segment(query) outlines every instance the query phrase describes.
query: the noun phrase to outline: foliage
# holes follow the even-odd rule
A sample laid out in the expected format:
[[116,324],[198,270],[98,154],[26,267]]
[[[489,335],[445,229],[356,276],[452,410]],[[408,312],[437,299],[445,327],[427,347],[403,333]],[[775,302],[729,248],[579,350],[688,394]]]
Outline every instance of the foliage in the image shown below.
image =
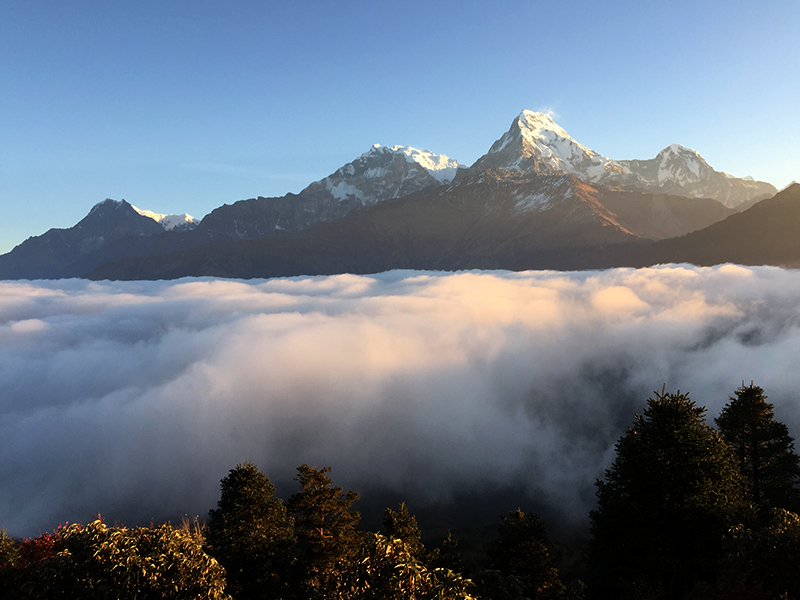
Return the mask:
[[494,569],[486,569],[476,573],[472,579],[475,585],[477,597],[483,600],[530,600],[525,593],[526,584],[519,576],[513,575],[505,575],[501,571]]
[[464,572],[464,561],[459,549],[459,542],[453,537],[452,533],[448,531],[448,535],[442,542],[439,547],[435,549],[426,557],[432,567],[449,569],[455,572]]
[[734,596],[731,590],[737,590],[740,596],[754,599],[787,598],[800,598],[800,515],[781,509],[771,509],[766,523],[753,528],[740,525],[733,527],[726,539],[726,560],[724,566],[724,578],[718,595],[721,598]]
[[797,488],[800,477],[800,459],[794,450],[794,441],[784,424],[774,420],[773,404],[767,403],[763,389],[752,384],[748,386],[741,385],[715,421],[723,438],[733,449],[739,460],[740,469],[747,479],[749,492],[754,504],[763,510],[775,507],[796,511],[800,510],[800,493]]
[[460,575],[447,569],[430,569],[413,555],[410,547],[400,538],[393,539],[380,534],[371,534],[365,538],[358,552],[343,569],[336,585],[336,597],[342,600],[467,600],[474,598],[470,593],[471,582]]
[[524,596],[534,599],[550,599],[563,597],[566,588],[561,581],[556,558],[544,523],[538,515],[525,513],[518,508],[502,518],[498,528],[498,535],[490,551],[489,557],[493,567],[507,576],[512,575],[522,580]]
[[136,600],[163,599],[186,600],[193,599],[226,600],[224,569],[212,558],[206,554],[194,536],[169,524],[144,528],[107,527],[102,521],[96,520],[85,526],[69,525],[33,540],[27,540],[20,546],[20,557],[14,582],[17,597],[50,599],[73,598]]
[[18,545],[14,539],[9,536],[6,529],[2,528],[0,531],[0,569],[8,567],[13,567],[19,559],[19,552]]
[[409,514],[406,504],[402,502],[396,511],[389,508],[385,510],[383,518],[383,533],[390,539],[401,539],[413,556],[419,557],[424,548],[421,542],[421,534],[415,517]]
[[216,509],[209,510],[209,521],[206,536],[206,550],[226,568],[230,592],[238,599],[267,598],[280,595],[286,582],[285,574],[290,568],[292,560],[291,552],[295,541],[293,520],[288,514],[283,502],[275,496],[275,486],[252,462],[236,465],[221,482],[221,496]]
[[666,597],[681,597],[700,582],[713,580],[720,556],[723,535],[732,526],[750,517],[744,482],[730,448],[704,420],[705,409],[697,406],[685,394],[657,394],[649,400],[643,415],[635,417],[634,423],[616,444],[616,459],[603,480],[596,483],[598,504],[590,515],[592,537],[588,550],[592,581],[590,591],[597,597],[617,597],[624,588],[639,585],[662,590]]
[[341,487],[334,487],[328,475],[330,467],[318,469],[304,464],[297,468],[301,490],[291,496],[287,504],[288,511],[295,518],[295,531],[298,542],[295,570],[301,595],[306,591],[308,595],[322,592],[331,587],[339,572],[342,564],[347,562],[358,550],[360,539],[356,526],[360,520],[360,514],[351,508],[359,496],[357,492],[349,491],[343,495]]
[[2,597],[8,597],[11,591],[7,588],[11,585],[13,571],[16,567],[20,559],[19,547],[16,541],[8,535],[6,530],[3,527],[0,531],[0,593],[2,593]]

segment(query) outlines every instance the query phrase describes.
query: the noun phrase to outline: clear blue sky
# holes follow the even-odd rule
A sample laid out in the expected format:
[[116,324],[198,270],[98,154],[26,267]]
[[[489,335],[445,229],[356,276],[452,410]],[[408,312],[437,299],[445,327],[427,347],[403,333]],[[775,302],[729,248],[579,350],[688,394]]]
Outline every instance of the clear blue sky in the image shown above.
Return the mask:
[[800,175],[800,1],[642,2],[375,1],[149,2],[4,0],[0,5],[0,253],[52,227],[70,227],[104,198],[125,199],[140,208],[202,217],[218,205],[259,195],[275,196],[298,191],[366,151],[372,143],[409,145],[447,155],[469,165],[481,156],[523,108],[554,111],[557,122],[581,143],[613,159],[650,158],[673,141],[698,150],[715,169],[768,181],[781,188]]

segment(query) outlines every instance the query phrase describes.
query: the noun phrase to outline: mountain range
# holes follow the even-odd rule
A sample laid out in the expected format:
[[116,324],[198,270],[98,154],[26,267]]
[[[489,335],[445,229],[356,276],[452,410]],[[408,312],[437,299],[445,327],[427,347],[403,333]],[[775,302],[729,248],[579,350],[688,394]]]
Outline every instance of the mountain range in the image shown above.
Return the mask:
[[[348,272],[366,273],[398,268],[453,270],[475,268],[529,269],[534,268],[583,268],[710,260],[748,262],[747,256],[726,254],[725,226],[759,221],[752,235],[777,238],[763,219],[776,218],[786,224],[800,186],[793,186],[779,194],[772,185],[715,171],[697,152],[673,143],[649,160],[611,160],[576,142],[546,114],[522,110],[505,133],[469,168],[446,156],[403,146],[373,146],[364,154],[296,194],[275,198],[253,198],[218,207],[198,222],[187,215],[163,215],[138,209],[123,201],[107,200],[96,205],[84,219],[70,229],[55,229],[29,239],[0,257],[0,279],[80,277],[122,279],[149,279],[207,275],[241,278]],[[800,257],[782,256],[769,260],[789,262]],[[705,238],[717,251],[703,246]]]

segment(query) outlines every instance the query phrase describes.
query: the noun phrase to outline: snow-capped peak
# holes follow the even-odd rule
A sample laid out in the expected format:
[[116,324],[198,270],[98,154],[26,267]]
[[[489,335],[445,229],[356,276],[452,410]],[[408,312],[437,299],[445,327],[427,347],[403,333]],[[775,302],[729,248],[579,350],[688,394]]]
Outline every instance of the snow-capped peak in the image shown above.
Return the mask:
[[91,214],[99,210],[106,208],[110,208],[114,209],[118,208],[122,205],[123,201],[117,201],[110,198],[106,198],[106,199],[96,204],[90,209],[89,214]]
[[462,167],[457,161],[442,154],[436,154],[426,150],[421,150],[408,146],[397,145],[390,147],[375,143],[368,152],[364,153],[361,158],[367,159],[372,156],[383,154],[394,154],[403,155],[407,163],[415,163],[422,167],[435,179],[440,183],[446,184],[452,180],[458,169]]
[[[613,162],[577,142],[546,113],[523,110],[516,120],[524,140],[536,148],[541,156],[552,166],[576,175],[586,175],[577,163],[589,160],[601,167],[608,163]],[[603,175],[604,169],[597,169],[597,176]]]
[[442,154],[438,155],[426,150],[421,150],[408,146],[395,145],[389,149],[393,152],[404,154],[408,163],[415,162],[427,170],[435,179],[441,183],[448,183],[452,180],[460,166],[457,160],[448,157]]
[[698,152],[678,144],[673,143],[661,151],[656,158],[658,165],[658,182],[670,181],[683,182],[696,181],[714,171]]
[[135,211],[141,215],[150,218],[154,220],[163,226],[165,230],[169,231],[178,228],[193,228],[198,224],[197,219],[185,213],[179,215],[173,214],[162,214],[147,210],[140,209],[135,206],[131,206]]
[[516,121],[523,135],[527,135],[532,136],[537,139],[551,140],[557,137],[573,140],[566,131],[554,122],[549,114],[540,112],[535,112],[528,110],[523,110],[518,116]]
[[493,144],[488,153],[478,160],[473,166],[480,169],[497,168],[526,172],[563,173],[571,174],[592,182],[601,182],[613,175],[623,175],[627,173],[626,169],[615,162],[578,143],[546,113],[523,110],[515,119],[510,128],[502,137]]
[[341,167],[331,175],[310,185],[300,192],[300,196],[320,193],[329,194],[340,203],[356,202],[364,206],[404,196],[429,187],[434,187],[451,181],[460,166],[458,162],[445,156],[407,146],[386,147],[375,143],[370,149],[355,160]]
[[664,158],[673,156],[682,158],[691,157],[703,159],[697,151],[674,142],[662,150],[657,156],[657,158]]
[[680,154],[686,152],[696,153],[696,151],[689,149],[682,145],[676,143],[672,143],[666,148],[661,153],[667,153],[667,152],[675,154]]

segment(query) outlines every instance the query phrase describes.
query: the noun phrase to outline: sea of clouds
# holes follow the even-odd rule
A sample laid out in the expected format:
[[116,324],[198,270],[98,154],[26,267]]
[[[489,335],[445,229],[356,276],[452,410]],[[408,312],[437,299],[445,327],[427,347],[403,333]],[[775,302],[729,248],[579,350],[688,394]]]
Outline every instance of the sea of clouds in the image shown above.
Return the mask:
[[0,282],[0,525],[14,535],[35,535],[66,521],[87,521],[97,514],[133,525],[184,514],[204,516],[219,498],[219,480],[237,463],[251,460],[277,483],[281,498],[294,492],[292,479],[299,464],[332,465],[334,482],[359,491],[391,489],[419,506],[456,499],[461,491],[513,487],[565,518],[584,519],[594,503],[593,484],[614,458],[614,444],[655,390],[683,391],[708,409],[709,424],[743,380],[762,386],[794,436],[800,433],[800,272],[767,267],[747,268],[730,265],[708,268],[672,265],[640,270],[620,269],[597,272],[396,272],[367,276],[348,275],[244,281],[187,278],[169,282],[91,282],[83,280]]

